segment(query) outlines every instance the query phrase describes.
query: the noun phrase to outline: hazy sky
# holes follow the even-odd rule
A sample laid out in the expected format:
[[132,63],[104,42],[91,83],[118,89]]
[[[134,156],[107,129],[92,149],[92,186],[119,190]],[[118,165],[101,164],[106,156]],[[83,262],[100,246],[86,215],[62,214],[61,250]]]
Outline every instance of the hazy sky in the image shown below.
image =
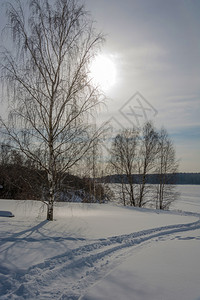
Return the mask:
[[[106,42],[103,48],[103,53],[113,61],[116,69],[116,82],[106,91],[108,98],[106,111],[102,112],[103,118],[108,120],[112,118],[114,123],[124,126],[132,124],[139,125],[145,118],[152,119],[157,127],[165,126],[176,145],[177,157],[181,159],[180,166],[180,171],[191,172],[200,172],[200,16],[200,0],[84,0],[86,7],[91,13],[96,23],[96,28],[106,34]],[[0,17],[0,29],[5,22],[4,12],[1,5]],[[141,93],[135,96],[136,91]],[[142,110],[141,106],[148,110]]]
[[[102,51],[114,60],[117,73],[117,82],[106,92],[111,99],[107,101],[107,112],[106,117],[114,116],[114,122],[125,122],[125,113],[127,118],[131,118],[131,112],[127,113],[134,104],[135,98],[126,103],[137,91],[147,100],[146,107],[157,110],[156,116],[152,115],[146,117],[153,119],[157,127],[165,126],[176,145],[177,157],[181,159],[179,171],[200,172],[200,16],[200,0],[100,0],[85,0],[86,6],[96,21],[96,28],[107,34],[107,41]],[[142,114],[137,121],[132,112],[132,116],[135,123],[142,121]],[[126,109],[124,116],[119,111],[123,105]],[[139,110],[135,109],[135,113],[140,114]]]

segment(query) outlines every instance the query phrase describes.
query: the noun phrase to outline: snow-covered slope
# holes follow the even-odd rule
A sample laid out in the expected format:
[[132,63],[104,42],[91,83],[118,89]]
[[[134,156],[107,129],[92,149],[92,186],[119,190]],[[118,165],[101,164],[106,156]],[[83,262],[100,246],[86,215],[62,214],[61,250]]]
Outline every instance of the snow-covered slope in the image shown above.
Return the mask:
[[158,237],[150,242],[140,247],[135,247],[123,262],[98,282],[80,299],[85,300],[105,300],[109,299],[118,300],[122,299],[127,300],[131,299],[136,300],[193,300],[200,300],[200,262],[199,258],[200,240],[200,230],[196,230],[194,233],[188,232],[174,234],[167,237]]
[[74,299],[95,300],[100,299],[113,300],[117,299],[168,300],[174,299],[179,300],[193,300],[200,299],[200,289],[199,285],[200,265],[199,255],[200,243],[200,222],[198,213],[168,212],[162,212],[129,208],[106,204],[102,205],[94,204],[58,203],[55,209],[55,221],[51,222],[44,221],[46,212],[39,202],[29,201],[0,200],[0,211],[11,211],[16,216],[12,218],[0,217],[0,299],[4,300],[9,299]]

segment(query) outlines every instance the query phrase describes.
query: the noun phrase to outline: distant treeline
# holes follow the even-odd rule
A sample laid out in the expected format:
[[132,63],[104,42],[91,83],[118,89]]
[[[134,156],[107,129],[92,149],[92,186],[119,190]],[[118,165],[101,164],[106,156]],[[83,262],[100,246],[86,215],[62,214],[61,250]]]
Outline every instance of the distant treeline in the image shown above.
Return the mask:
[[[42,170],[38,170],[30,167],[31,166],[26,166],[21,163],[9,164],[0,164],[0,199],[40,200],[46,200],[47,194],[48,181],[46,173]],[[80,202],[102,202],[109,199],[102,184],[95,184],[94,180],[90,178],[82,178],[66,173],[58,192],[56,196],[56,201],[65,201],[70,202],[77,201],[78,197]]]
[[[200,184],[200,173],[175,173],[177,174],[173,174],[174,182],[174,184],[196,184],[196,185]],[[126,183],[127,177],[126,175],[108,175],[110,176],[106,176],[99,179],[99,181],[101,181],[109,183],[121,183],[123,178],[123,182]],[[151,184],[158,184],[159,182],[160,175],[156,174],[148,174],[146,177],[146,183]],[[133,174],[133,180],[135,183],[139,183],[141,175],[137,174]],[[168,182],[167,177],[171,177],[173,175],[171,174],[166,174],[166,183]]]

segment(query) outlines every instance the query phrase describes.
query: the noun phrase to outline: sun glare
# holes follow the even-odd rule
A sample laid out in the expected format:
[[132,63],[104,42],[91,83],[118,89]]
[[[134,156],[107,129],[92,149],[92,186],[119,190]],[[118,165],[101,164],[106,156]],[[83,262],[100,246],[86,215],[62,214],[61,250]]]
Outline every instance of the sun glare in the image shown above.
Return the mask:
[[106,90],[110,88],[115,84],[116,80],[116,70],[115,65],[113,59],[106,55],[98,55],[94,60],[91,65],[90,69],[92,80],[93,80],[95,84],[99,85],[101,89]]

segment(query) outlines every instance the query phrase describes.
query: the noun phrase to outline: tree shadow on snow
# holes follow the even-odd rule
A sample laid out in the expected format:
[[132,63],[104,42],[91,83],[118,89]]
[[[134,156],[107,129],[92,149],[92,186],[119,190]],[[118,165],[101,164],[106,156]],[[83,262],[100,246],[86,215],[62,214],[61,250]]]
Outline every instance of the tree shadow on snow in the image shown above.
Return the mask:
[[[41,234],[42,233],[38,230],[40,229],[49,221],[45,220],[32,227],[22,231],[16,233],[8,237],[1,239],[0,245],[2,245],[7,242],[14,242],[18,241],[18,238],[20,238],[20,240],[27,240],[27,238],[31,236],[33,233],[37,233]],[[26,234],[28,234],[24,237],[21,237]]]

